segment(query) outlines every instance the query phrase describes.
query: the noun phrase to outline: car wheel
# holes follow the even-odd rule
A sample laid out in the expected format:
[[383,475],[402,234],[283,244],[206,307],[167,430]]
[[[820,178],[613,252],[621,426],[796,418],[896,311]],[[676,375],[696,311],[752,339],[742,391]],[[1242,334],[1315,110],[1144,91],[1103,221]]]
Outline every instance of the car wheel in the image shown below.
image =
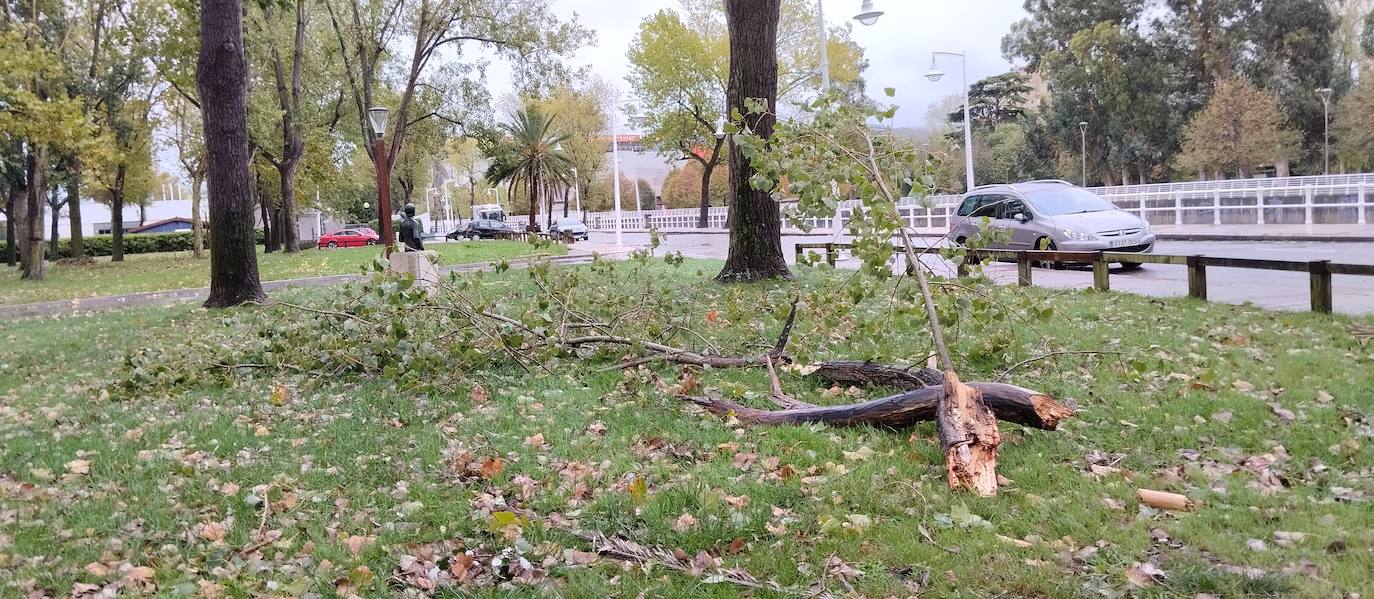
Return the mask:
[[[1042,237],[1035,242],[1035,247],[1039,248],[1043,248],[1048,251],[1056,251],[1058,248],[1052,239]],[[1064,262],[1056,261],[1046,261],[1041,263],[1042,267],[1046,267],[1055,270],[1065,270],[1067,267]]]
[[963,247],[968,243],[966,238],[961,236],[955,239],[954,242],[956,246]]
[[328,249],[337,249],[338,247],[338,243],[333,241],[329,241],[327,245]]
[[366,245],[368,246],[372,246],[377,244],[377,240],[375,240],[370,239],[366,241]]
[[1136,262],[1121,262],[1122,271],[1133,271],[1138,270],[1142,268],[1142,263]]

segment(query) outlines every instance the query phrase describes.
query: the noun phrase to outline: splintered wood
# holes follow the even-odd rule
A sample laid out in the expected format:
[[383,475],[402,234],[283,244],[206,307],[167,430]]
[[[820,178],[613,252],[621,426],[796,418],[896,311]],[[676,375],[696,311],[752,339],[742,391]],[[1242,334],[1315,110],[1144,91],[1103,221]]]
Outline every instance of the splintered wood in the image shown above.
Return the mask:
[[938,403],[938,431],[946,461],[947,481],[952,490],[967,488],[982,496],[996,495],[998,487],[996,466],[1000,437],[997,422],[992,412],[984,403],[979,390],[961,382],[953,372],[945,372],[945,392]]

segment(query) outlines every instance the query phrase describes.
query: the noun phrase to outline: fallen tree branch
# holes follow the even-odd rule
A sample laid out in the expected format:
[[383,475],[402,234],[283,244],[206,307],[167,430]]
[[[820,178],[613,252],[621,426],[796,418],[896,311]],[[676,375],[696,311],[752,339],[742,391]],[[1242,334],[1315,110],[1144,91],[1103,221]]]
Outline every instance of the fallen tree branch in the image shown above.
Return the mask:
[[944,395],[938,403],[938,432],[945,458],[948,486],[953,489],[969,488],[981,496],[994,496],[998,488],[996,467],[1000,436],[996,420],[978,388],[962,383],[953,372],[945,372]]
[[902,389],[913,389],[921,387],[943,384],[944,376],[942,372],[936,369],[917,366],[903,367],[857,361],[835,360],[820,363],[810,375],[833,383],[845,385],[884,386]]
[[797,306],[800,296],[794,296],[791,302],[789,312],[782,330],[774,347],[771,353],[772,356],[781,356],[785,355],[786,347],[792,331],[797,311]]
[[[859,403],[829,406],[814,406],[771,411],[752,408],[729,400],[682,395],[681,400],[697,404],[718,415],[732,414],[744,422],[767,425],[821,423],[839,426],[870,425],[898,429],[913,426],[921,422],[936,420],[940,400],[945,394],[944,385],[929,385],[890,396]],[[983,401],[997,419],[1043,430],[1055,430],[1059,422],[1074,415],[1075,411],[1046,394],[1009,384],[982,382],[966,384],[981,393]]]

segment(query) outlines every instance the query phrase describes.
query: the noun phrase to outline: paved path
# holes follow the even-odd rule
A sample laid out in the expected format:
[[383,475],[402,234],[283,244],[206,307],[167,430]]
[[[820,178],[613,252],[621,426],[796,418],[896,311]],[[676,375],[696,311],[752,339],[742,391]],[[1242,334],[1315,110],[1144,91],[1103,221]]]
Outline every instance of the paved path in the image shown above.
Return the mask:
[[[158,291],[11,305],[0,305],[0,321],[20,318],[101,311],[133,306],[156,305],[190,302],[202,302],[208,297],[209,287]],[[263,282],[264,290],[270,292],[289,288],[331,286],[362,280],[365,275],[357,274],[344,274]],[[613,244],[588,243],[572,248],[568,255],[547,258],[555,264],[574,264],[590,262],[593,252],[613,258],[620,254],[628,252],[630,248],[616,248]],[[487,271],[494,270],[496,263],[477,263],[446,266],[439,268],[441,273]],[[519,268],[527,266],[539,258],[507,261],[512,268]]]
[[[1341,243],[1259,241],[1166,241],[1157,242],[1155,253],[1306,261],[1327,259],[1337,262],[1374,265],[1374,243],[1345,242]],[[1208,294],[1211,301],[1240,304],[1247,301],[1266,308],[1282,310],[1306,310],[1310,308],[1308,274],[1302,273],[1212,267],[1208,269]],[[1114,268],[1110,281],[1112,289],[1154,296],[1181,296],[1187,293],[1186,266],[1146,265],[1138,271],[1126,272]],[[1334,310],[1348,314],[1374,314],[1374,276],[1333,276]],[[665,236],[660,251],[680,251],[688,257],[723,259],[728,251],[728,236],[714,234],[678,234]],[[1092,285],[1091,270],[1086,268],[1059,271],[1038,268],[1032,273],[1036,286],[1067,288],[1086,288]],[[782,240],[784,253],[790,264],[794,258],[794,246],[799,243],[824,243],[833,237],[785,235]],[[995,280],[1008,283],[1016,282],[1016,265],[1007,263],[993,263],[986,270]],[[922,258],[937,272],[953,272],[953,265],[935,256]],[[626,245],[647,244],[648,235],[638,233],[624,235]],[[858,263],[842,253],[839,267],[856,267]],[[593,233],[593,241],[614,241],[614,234]],[[844,242],[849,238],[841,236],[833,241]]]

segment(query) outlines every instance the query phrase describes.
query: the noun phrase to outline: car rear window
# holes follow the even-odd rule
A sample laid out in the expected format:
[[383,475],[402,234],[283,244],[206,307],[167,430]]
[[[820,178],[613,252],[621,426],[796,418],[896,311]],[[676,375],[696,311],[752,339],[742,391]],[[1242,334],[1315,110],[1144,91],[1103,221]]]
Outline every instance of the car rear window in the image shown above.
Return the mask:
[[963,217],[987,217],[996,218],[998,208],[1005,197],[1000,195],[995,195],[986,194],[967,197],[957,210],[957,215]]

